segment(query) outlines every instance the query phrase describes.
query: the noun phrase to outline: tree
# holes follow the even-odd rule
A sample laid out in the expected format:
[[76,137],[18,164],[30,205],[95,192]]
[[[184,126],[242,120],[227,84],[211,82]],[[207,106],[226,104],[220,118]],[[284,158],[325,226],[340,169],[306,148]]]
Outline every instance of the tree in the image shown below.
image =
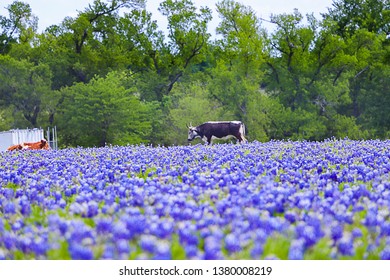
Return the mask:
[[152,104],[145,103],[139,100],[136,88],[124,88],[125,79],[128,79],[126,73],[120,72],[111,72],[104,78],[96,76],[88,84],[78,83],[70,87],[62,89],[65,99],[58,115],[57,123],[62,127],[63,139],[65,145],[78,146],[104,146],[108,144],[120,145],[141,143],[147,143],[152,130],[153,110],[157,108]]
[[120,45],[120,52],[122,55],[119,60],[125,63],[124,68],[131,70],[134,76],[141,95],[141,99],[149,101],[156,100],[161,102],[166,91],[166,85],[168,84],[169,68],[166,62],[169,55],[166,44],[165,38],[163,32],[159,30],[156,21],[152,21],[152,14],[144,10],[140,11],[134,10],[129,13],[125,13],[123,17],[119,19],[118,36],[118,45]]
[[324,19],[328,24],[328,30],[341,36],[346,44],[345,53],[355,58],[356,62],[349,78],[349,83],[350,97],[352,101],[351,105],[342,108],[347,112],[365,128],[370,131],[371,137],[386,137],[389,133],[388,117],[390,110],[390,104],[386,102],[389,89],[389,73],[390,61],[389,57],[390,50],[389,46],[390,24],[390,2],[387,0],[339,0],[333,2],[333,8],[328,9],[328,13],[323,14]]
[[264,61],[264,31],[261,29],[260,22],[255,13],[251,8],[231,0],[225,0],[217,4],[217,10],[221,19],[221,23],[217,26],[217,34],[221,35],[221,39],[217,39],[215,43],[214,54],[216,62],[215,67],[211,70],[212,82],[209,87],[211,95],[228,109],[233,112],[235,118],[245,121],[249,97],[259,93],[260,86],[263,73],[262,68]]
[[88,39],[94,39],[98,41],[102,41],[106,39],[110,32],[110,30],[115,24],[115,20],[111,20],[116,17],[121,8],[135,9],[144,8],[145,4],[145,0],[111,0],[106,3],[101,0],[94,0],[93,4],[88,6],[75,20],[71,20],[65,21],[66,26],[73,31],[73,35],[75,52],[80,54],[84,46]]
[[14,106],[16,114],[22,114],[26,121],[28,126],[37,127],[39,114],[41,113],[44,100],[52,98],[51,93],[51,73],[49,67],[43,64],[35,65],[25,60],[16,60],[7,55],[0,55],[0,101],[4,107]]
[[[266,60],[269,68],[266,83],[266,90],[279,99],[282,104],[293,111],[292,117],[297,117],[301,128],[306,127],[307,131],[302,134],[305,138],[319,140],[325,137],[338,136],[334,127],[336,120],[342,119],[339,115],[349,114],[342,109],[351,104],[349,79],[353,76],[353,72],[357,62],[356,56],[347,52],[348,44],[343,38],[332,33],[329,27],[329,21],[319,22],[311,15],[307,15],[308,25],[302,24],[303,17],[296,9],[293,14],[272,16],[271,21],[277,25],[276,31],[270,36],[271,56]],[[353,117],[349,123],[355,122]],[[299,110],[299,114],[294,113]],[[300,116],[308,116],[303,118]]]
[[0,15],[0,54],[4,54],[8,53],[10,49],[12,44],[20,42],[24,42],[28,41],[31,37],[37,30],[37,17],[33,15],[29,4],[24,3],[19,1],[16,1],[6,7],[9,14],[9,18]]
[[[207,31],[207,25],[212,18],[210,9],[206,7],[201,7],[198,14],[196,8],[190,0],[166,0],[160,4],[159,10],[168,20],[168,36],[169,40],[165,49],[164,47],[164,57],[163,64],[167,65],[168,75],[168,83],[165,89],[165,94],[168,94],[172,89],[174,84],[182,77],[184,73],[190,66],[201,62],[207,50],[207,43],[210,35]],[[161,65],[157,67],[162,68]]]
[[194,77],[189,81],[182,82],[175,85],[169,98],[169,111],[166,122],[166,127],[165,131],[169,138],[164,141],[169,144],[182,145],[187,144],[187,125],[198,125],[207,121],[226,119],[228,120],[232,118],[232,114],[224,109],[222,105],[215,100],[210,99],[207,87],[206,77],[204,75],[200,75],[200,77]]
[[216,43],[220,50],[219,58],[223,59],[227,64],[236,65],[236,71],[239,71],[240,76],[258,81],[262,74],[260,71],[261,67],[264,62],[264,40],[265,30],[261,28],[261,22],[257,17],[253,9],[231,0],[224,0],[216,5],[221,21],[217,28],[217,34],[222,39],[217,39]]
[[82,82],[86,83],[96,75],[104,76],[110,71],[123,70],[130,64],[119,38],[118,30],[120,17],[120,11],[124,9],[143,9],[146,0],[113,0],[107,1],[95,0],[87,7],[75,17],[66,17],[61,24],[48,27],[43,34],[40,34],[32,52],[32,59],[35,63],[39,63],[43,62],[51,67],[53,74],[53,89],[59,89],[64,86],[70,86],[76,82]]
[[390,35],[390,0],[334,0],[331,8],[328,8],[328,12],[323,14],[323,17],[337,23],[334,27],[333,30],[336,34],[342,37],[347,37],[352,35],[357,31],[361,29],[365,29],[370,32],[378,34],[381,33],[387,36]]

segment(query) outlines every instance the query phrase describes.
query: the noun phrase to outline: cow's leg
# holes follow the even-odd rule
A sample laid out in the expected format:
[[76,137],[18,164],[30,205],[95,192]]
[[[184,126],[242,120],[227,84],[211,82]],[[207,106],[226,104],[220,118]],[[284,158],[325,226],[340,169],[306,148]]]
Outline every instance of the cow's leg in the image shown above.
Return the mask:
[[247,141],[245,137],[241,134],[239,134],[237,138],[239,143],[242,144],[243,143],[247,143]]
[[246,138],[245,137],[245,127],[243,123],[240,126],[239,132],[238,133],[238,137],[239,135],[238,139],[241,145],[242,142],[246,143],[248,142]]

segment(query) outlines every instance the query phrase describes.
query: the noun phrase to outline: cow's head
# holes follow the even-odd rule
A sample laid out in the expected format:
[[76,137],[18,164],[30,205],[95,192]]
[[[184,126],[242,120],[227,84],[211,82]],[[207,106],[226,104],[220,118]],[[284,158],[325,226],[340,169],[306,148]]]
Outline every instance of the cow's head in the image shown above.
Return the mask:
[[45,139],[42,139],[40,142],[40,148],[46,150],[48,150],[50,147],[48,143]]
[[191,126],[191,124],[189,125],[187,125],[188,131],[188,141],[191,141],[197,137],[200,137],[200,135],[199,135],[197,130],[196,127]]

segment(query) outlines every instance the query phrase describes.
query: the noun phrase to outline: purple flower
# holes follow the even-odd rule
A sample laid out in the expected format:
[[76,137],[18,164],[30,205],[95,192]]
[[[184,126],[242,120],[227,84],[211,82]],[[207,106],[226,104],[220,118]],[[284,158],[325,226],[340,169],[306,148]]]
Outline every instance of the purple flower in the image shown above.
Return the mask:
[[7,250],[11,251],[16,247],[17,237],[14,233],[5,231],[3,235],[2,240],[4,245]]
[[125,223],[124,223],[121,221],[119,221],[112,226],[112,230],[113,236],[115,239],[130,239],[131,235],[129,231],[126,227]]
[[47,241],[47,240],[41,238],[34,240],[31,244],[31,249],[35,254],[37,256],[42,256],[46,255],[47,250],[49,249],[49,245]]
[[386,221],[382,223],[381,222],[380,228],[380,232],[381,236],[390,236],[390,222]]
[[304,240],[305,246],[306,248],[311,246],[315,244],[320,238],[320,236],[318,235],[316,230],[314,226],[302,224],[301,224],[296,227],[296,234],[298,239],[300,239]]
[[390,260],[390,246],[386,246],[382,251],[380,254],[380,259],[383,260]]
[[104,246],[104,250],[101,258],[107,260],[115,259],[116,256],[115,251],[115,246],[113,244],[109,243]]
[[199,241],[196,232],[196,227],[193,225],[189,223],[185,223],[180,225],[179,234],[180,243],[184,244],[193,245],[198,245]]
[[0,260],[6,260],[6,258],[5,251],[4,253],[2,249],[0,249]]
[[14,222],[11,227],[14,232],[15,230],[15,232],[20,230],[23,226],[23,222],[22,220],[18,220]]
[[172,258],[171,253],[171,249],[169,243],[166,241],[159,241],[156,243],[155,254],[153,258],[153,259],[158,260],[168,260]]
[[195,245],[186,245],[184,248],[186,253],[186,257],[189,259],[191,259],[197,257],[198,253],[198,247]]
[[263,244],[256,242],[255,242],[251,250],[250,254],[253,259],[257,259],[260,258],[263,253]]
[[293,211],[290,211],[286,212],[284,216],[286,220],[287,220],[291,223],[292,223],[296,222],[297,218],[296,216],[297,216]]
[[12,200],[10,199],[14,198],[14,190],[9,188],[5,188],[3,191],[3,193],[4,197],[8,200]]
[[[4,222],[2,217],[0,217],[0,233],[3,233],[4,231]],[[1,238],[0,240],[1,242]]]
[[116,241],[116,245],[118,253],[121,254],[127,254],[127,256],[130,252],[130,246],[129,241],[122,239],[120,239]]
[[214,260],[223,259],[221,241],[218,237],[212,236],[208,236],[210,237],[206,237],[204,241],[204,254],[205,252],[204,258],[207,260]]
[[11,201],[10,201],[6,203],[4,207],[4,213],[7,214],[15,214],[16,212],[16,208],[15,204]]
[[331,236],[333,240],[337,240],[341,238],[343,235],[343,228],[342,224],[335,222],[335,223],[331,225]]
[[90,228],[83,223],[84,222],[77,222],[79,221],[72,223],[72,231],[69,238],[69,242],[74,243],[80,243],[84,241],[86,239],[93,241],[95,240],[95,235],[91,228]]
[[230,233],[225,236],[225,247],[230,253],[234,253],[240,251],[241,249],[240,243],[238,237],[231,233]]
[[69,252],[73,260],[90,260],[94,259],[93,251],[89,248],[80,244],[76,243],[77,244],[71,244],[69,247]]
[[99,208],[97,203],[94,201],[89,201],[88,204],[87,217],[93,217],[97,215],[98,213]]
[[368,210],[365,218],[363,222],[365,226],[371,227],[376,226],[378,224],[377,219],[377,210],[374,208],[372,208]]
[[306,243],[304,239],[295,239],[291,242],[290,249],[289,247],[288,259],[293,260],[302,260],[304,257],[305,247],[305,243]]
[[111,219],[107,218],[99,218],[96,222],[96,229],[99,234],[104,234],[110,232],[112,224]]
[[363,236],[363,234],[360,228],[354,228],[351,233],[353,238],[358,238]]
[[31,205],[29,201],[27,200],[21,200],[20,203],[20,210],[21,214],[25,216],[29,216],[31,213]]
[[144,233],[145,229],[146,231],[147,223],[145,217],[140,215],[134,215],[136,216],[131,216],[125,217],[121,220],[125,221],[126,227],[131,235],[132,236]]
[[53,195],[56,201],[60,201],[58,200],[62,199],[62,193],[60,191],[56,191]]
[[153,236],[149,235],[142,235],[140,238],[139,244],[142,250],[143,250],[150,253],[154,253],[156,247],[156,243],[157,239]]
[[338,249],[341,254],[344,255],[353,256],[355,253],[353,242],[353,239],[349,236],[345,236],[339,240],[337,246]]

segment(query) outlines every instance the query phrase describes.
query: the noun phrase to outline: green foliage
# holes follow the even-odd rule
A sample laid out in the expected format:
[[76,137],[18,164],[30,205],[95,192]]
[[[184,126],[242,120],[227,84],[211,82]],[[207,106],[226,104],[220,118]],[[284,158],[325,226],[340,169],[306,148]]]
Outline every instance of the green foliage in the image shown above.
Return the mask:
[[179,241],[179,237],[177,235],[173,235],[172,237],[171,250],[172,260],[184,260],[186,259],[186,255],[185,250]]
[[7,55],[0,56],[0,106],[13,107],[17,113],[23,116],[27,126],[37,127],[38,123],[38,117],[41,112],[44,99],[49,98],[50,92],[50,83],[51,73],[47,65],[41,64],[36,66],[26,60],[17,60]]
[[47,254],[47,258],[50,260],[71,260],[71,257],[69,251],[69,246],[67,241],[66,240],[62,240],[64,241],[61,241],[58,249],[54,249],[48,250]]
[[90,83],[86,84],[79,83],[63,90],[64,102],[61,114],[60,124],[64,129],[65,144],[70,145],[97,146],[103,146],[107,144],[119,145],[132,144],[143,142],[148,142],[152,129],[151,123],[154,105],[140,101],[133,89],[126,89],[123,85],[123,80],[127,79],[125,73],[120,73],[112,72],[105,78],[95,77]]
[[232,119],[234,117],[225,112],[223,106],[218,102],[209,98],[207,88],[199,81],[194,81],[185,84],[183,83],[177,85],[172,92],[172,96],[170,100],[168,118],[169,122],[169,126],[166,127],[167,136],[171,137],[174,136],[174,139],[171,138],[171,144],[187,144],[187,131],[188,133],[187,125],[191,124],[195,126],[207,121],[226,120]]
[[247,126],[249,132],[248,139],[251,140],[266,141],[277,138],[284,138],[288,136],[287,123],[290,120],[286,118],[287,109],[275,99],[269,96],[264,92],[257,93],[254,93],[249,100],[247,108],[246,126]]
[[265,258],[276,257],[282,260],[284,260],[288,259],[288,254],[290,246],[290,239],[286,237],[279,234],[273,234],[273,235],[269,237],[266,241],[264,245],[263,252],[263,258]]
[[8,188],[13,190],[14,192],[21,187],[16,184],[12,183],[7,183],[4,187],[4,188]]
[[9,17],[7,17],[0,15],[0,54],[6,54],[10,51],[12,46],[18,43],[20,44],[29,43],[37,28],[38,19],[32,13],[30,5],[21,1],[15,1],[6,7]]
[[300,139],[319,140],[330,137],[358,139],[363,138],[388,138],[390,134],[389,94],[390,58],[389,29],[390,16],[388,0],[335,0],[320,20],[309,14],[305,17],[296,9],[292,13],[270,16],[275,28],[271,33],[264,29],[258,16],[252,8],[233,0],[222,0],[215,5],[219,20],[214,39],[208,32],[212,18],[211,7],[197,7],[189,0],[164,0],[158,10],[167,21],[166,36],[152,18],[152,14],[144,9],[146,0],[101,1],[95,0],[73,17],[66,17],[61,23],[48,27],[42,34],[37,33],[37,19],[29,4],[17,1],[5,7],[6,11],[0,18],[0,131],[15,128],[57,126],[61,146],[101,146],[107,143],[121,145],[141,143],[162,144],[185,144],[187,131],[185,125],[191,122],[195,124],[211,120],[241,120],[246,124],[249,140],[267,141],[271,139]]
[[331,258],[331,247],[332,249],[331,243],[332,241],[327,238],[323,238],[320,240],[314,245],[307,250],[304,255],[304,259],[309,260],[330,260]]
[[140,171],[136,176],[139,178],[141,178],[145,180],[153,174],[157,169],[154,167],[149,167],[151,168],[147,168],[144,172],[141,170]]
[[14,121],[14,119],[12,115],[12,107],[2,108],[0,106],[0,131],[4,131],[8,130],[12,128],[12,124]]
[[386,0],[334,0],[332,4],[332,8],[328,8],[328,12],[325,16],[337,23],[334,27],[334,31],[343,36],[349,36],[360,29],[366,29],[373,33],[382,33],[389,34],[390,30],[389,24],[390,22],[390,3]]
[[367,137],[367,132],[363,131],[356,123],[356,121],[353,117],[349,117],[341,115],[335,115],[331,121],[331,127],[333,134],[332,136],[334,136],[341,139],[346,138],[346,137],[350,139],[362,139]]

